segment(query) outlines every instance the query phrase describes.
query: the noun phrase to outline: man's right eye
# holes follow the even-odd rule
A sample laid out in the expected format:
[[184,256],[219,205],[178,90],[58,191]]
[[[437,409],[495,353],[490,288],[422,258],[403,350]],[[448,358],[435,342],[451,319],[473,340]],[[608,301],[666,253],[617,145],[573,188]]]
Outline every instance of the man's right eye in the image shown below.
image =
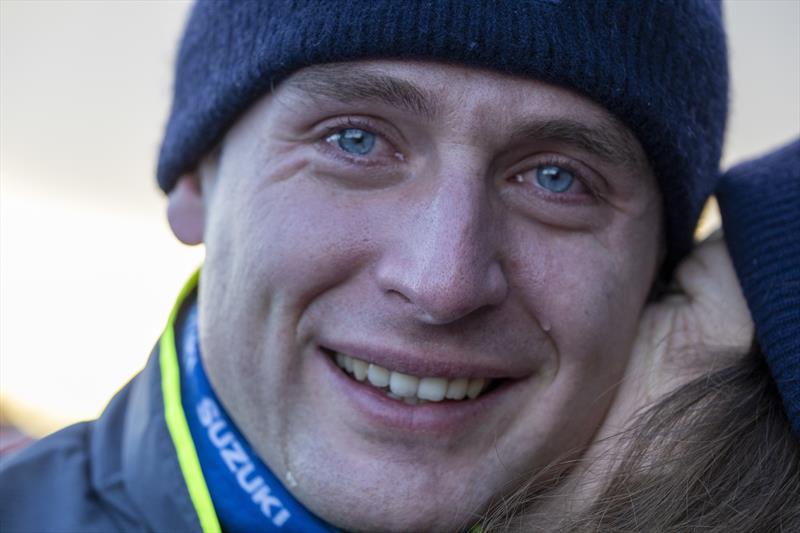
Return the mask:
[[338,147],[347,153],[358,156],[364,156],[369,154],[374,147],[376,140],[376,136],[370,132],[357,128],[346,128],[330,135],[326,138],[327,142]]
[[545,166],[541,166],[536,169],[536,181],[539,186],[553,193],[563,193],[569,190],[575,181],[573,174],[567,170],[557,165],[549,165]]

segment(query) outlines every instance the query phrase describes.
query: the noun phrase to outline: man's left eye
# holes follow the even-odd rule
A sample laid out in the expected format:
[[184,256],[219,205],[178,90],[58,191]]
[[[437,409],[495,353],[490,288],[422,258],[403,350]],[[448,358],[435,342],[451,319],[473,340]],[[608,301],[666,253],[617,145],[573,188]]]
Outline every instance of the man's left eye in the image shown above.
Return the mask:
[[368,154],[373,150],[376,140],[376,136],[370,132],[357,128],[347,128],[339,131],[327,137],[326,141],[337,146],[346,152],[358,156],[363,156]]
[[548,165],[538,167],[535,172],[536,183],[541,187],[548,191],[556,193],[563,193],[570,189],[575,181],[575,178],[572,173],[556,165]]

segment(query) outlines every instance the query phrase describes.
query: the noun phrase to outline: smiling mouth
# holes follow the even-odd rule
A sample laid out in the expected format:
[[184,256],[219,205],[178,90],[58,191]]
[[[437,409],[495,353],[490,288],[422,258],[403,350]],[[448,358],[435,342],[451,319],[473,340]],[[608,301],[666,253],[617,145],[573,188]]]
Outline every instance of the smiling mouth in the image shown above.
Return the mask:
[[383,391],[388,398],[411,405],[415,405],[431,402],[453,401],[457,402],[474,400],[496,388],[505,379],[471,378],[463,377],[453,378],[416,376],[390,370],[382,366],[359,359],[340,352],[325,350],[339,368],[354,380]]

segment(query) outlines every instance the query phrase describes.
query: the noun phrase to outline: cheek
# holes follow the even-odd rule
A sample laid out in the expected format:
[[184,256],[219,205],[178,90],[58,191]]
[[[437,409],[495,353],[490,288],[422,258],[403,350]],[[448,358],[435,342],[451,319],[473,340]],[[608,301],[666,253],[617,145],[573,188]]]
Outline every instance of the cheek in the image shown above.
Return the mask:
[[[522,248],[527,252],[515,255],[516,285],[525,300],[524,304],[547,332],[555,349],[555,363],[561,376],[580,374],[590,380],[599,380],[602,375],[611,380],[620,373],[627,359],[635,333],[639,314],[648,294],[655,268],[655,246],[636,246],[637,240],[627,240],[625,246],[617,246],[614,239],[599,239],[596,235],[558,233],[545,230],[537,233],[534,243]],[[651,235],[647,243],[656,240]]]
[[262,299],[278,299],[302,306],[313,295],[351,275],[361,266],[370,249],[370,238],[366,215],[357,209],[350,209],[344,201],[309,179],[294,179],[236,192],[228,198],[240,197],[241,201],[227,209],[227,220],[216,220],[216,226],[222,228],[213,242],[208,242],[208,261],[234,270],[229,275],[247,283],[247,292]]
[[252,442],[272,441],[286,430],[280,417],[263,417],[263,405],[277,405],[306,388],[294,386],[305,376],[303,365],[307,358],[298,357],[305,339],[298,335],[299,324],[310,303],[321,294],[354,276],[366,263],[371,247],[362,213],[352,211],[346,217],[347,209],[337,198],[308,180],[293,179],[261,185],[257,183],[219,183],[215,194],[225,199],[214,204],[206,242],[207,255],[201,278],[201,339],[206,370],[223,403]]

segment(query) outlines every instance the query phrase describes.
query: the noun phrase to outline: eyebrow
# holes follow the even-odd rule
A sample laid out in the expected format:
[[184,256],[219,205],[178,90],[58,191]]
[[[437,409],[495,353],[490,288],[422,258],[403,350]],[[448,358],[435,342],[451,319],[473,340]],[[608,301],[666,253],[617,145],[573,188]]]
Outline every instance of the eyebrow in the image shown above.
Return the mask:
[[302,70],[287,83],[313,98],[321,96],[347,103],[360,102],[364,101],[389,105],[402,111],[421,115],[432,121],[439,113],[435,98],[419,87],[407,81],[391,76],[360,68],[350,66],[346,67],[335,65],[322,65]]
[[[367,101],[391,106],[403,111],[423,116],[429,120],[433,120],[442,113],[436,97],[411,82],[362,67],[349,65],[327,64],[301,70],[286,83],[313,99],[323,97],[346,103],[362,102]],[[630,131],[614,117],[601,115],[595,127],[572,119],[544,118],[523,124],[513,129],[510,139],[530,139],[558,142],[574,146],[612,164],[619,165],[639,165],[645,163],[645,159],[636,139]]]
[[568,119],[548,119],[525,124],[515,129],[511,138],[527,138],[565,143],[576,147],[610,163],[619,165],[644,164],[643,152],[637,149],[638,141],[627,128],[612,117],[602,117],[597,126],[592,127],[580,122]]

